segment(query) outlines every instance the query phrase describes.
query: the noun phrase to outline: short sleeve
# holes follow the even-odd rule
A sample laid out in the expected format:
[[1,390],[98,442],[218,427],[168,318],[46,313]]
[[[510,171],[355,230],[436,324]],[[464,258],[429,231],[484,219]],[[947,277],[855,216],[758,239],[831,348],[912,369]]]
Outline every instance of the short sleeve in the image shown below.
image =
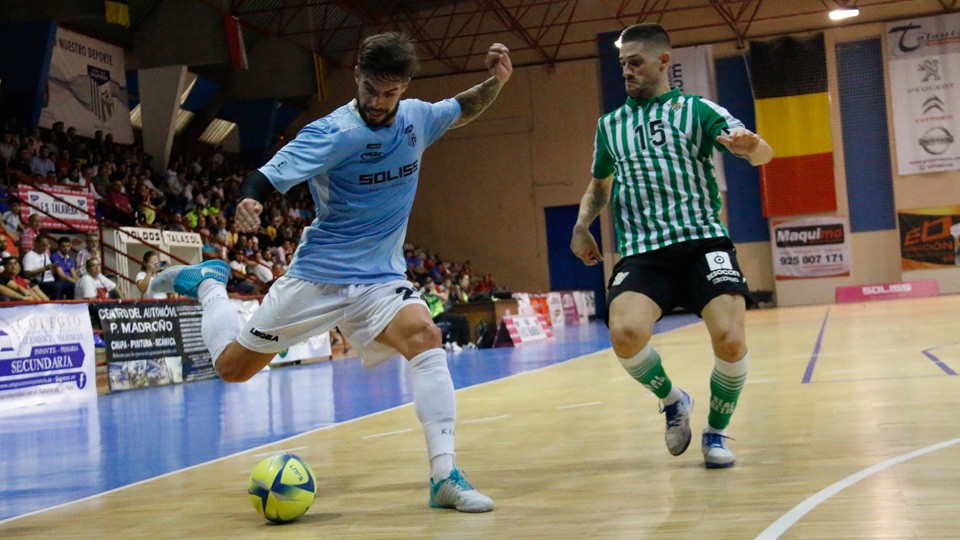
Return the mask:
[[304,126],[295,138],[282,148],[263,166],[259,169],[280,193],[285,193],[294,186],[329,170],[338,164],[342,159],[342,148],[335,144],[341,131],[337,127],[324,119]]
[[698,104],[698,110],[702,128],[706,138],[704,148],[715,148],[720,151],[729,153],[729,150],[724,146],[716,142],[716,138],[725,132],[738,128],[743,128],[744,124],[739,120],[734,117],[723,107],[707,99],[700,98]]
[[424,116],[425,132],[426,141],[428,146],[440,138],[460,116],[461,110],[459,102],[454,98],[450,98],[436,103],[429,103],[420,101],[416,101],[416,106],[420,107],[420,113]]
[[614,173],[615,161],[609,150],[606,138],[602,129],[603,122],[599,123],[595,138],[592,171],[593,177],[597,179],[606,179]]

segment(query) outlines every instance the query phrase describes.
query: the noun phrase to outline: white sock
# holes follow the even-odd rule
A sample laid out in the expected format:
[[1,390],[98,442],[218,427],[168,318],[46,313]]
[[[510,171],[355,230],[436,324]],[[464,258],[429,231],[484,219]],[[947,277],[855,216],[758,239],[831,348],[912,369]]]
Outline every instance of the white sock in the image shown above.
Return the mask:
[[212,279],[208,279],[201,282],[198,288],[198,295],[203,311],[201,323],[201,332],[204,342],[208,347],[214,367],[218,357],[228,345],[236,339],[241,327],[241,322],[236,311],[230,302],[224,285]]
[[456,412],[454,388],[447,364],[445,351],[439,348],[426,350],[409,361],[414,397],[414,407],[417,416],[423,426],[428,454],[431,464],[431,477],[436,481],[447,477],[453,469],[455,457],[454,446],[454,431]]
[[[660,359],[656,352],[649,343],[645,347],[632,357],[628,358],[617,357],[619,361],[626,371],[635,379],[643,374],[653,367]],[[667,396],[661,399],[664,406],[668,406],[677,402],[682,396],[681,391],[677,386],[673,385]]]

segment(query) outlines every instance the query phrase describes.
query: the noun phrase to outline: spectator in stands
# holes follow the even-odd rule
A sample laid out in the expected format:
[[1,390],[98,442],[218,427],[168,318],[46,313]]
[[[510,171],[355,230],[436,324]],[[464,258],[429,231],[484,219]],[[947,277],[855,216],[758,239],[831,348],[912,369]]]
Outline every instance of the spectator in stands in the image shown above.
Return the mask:
[[5,170],[11,159],[16,155],[17,149],[15,142],[15,135],[12,133],[4,133],[3,136],[2,141],[0,141],[0,170]]
[[19,199],[14,197],[9,200],[9,210],[2,215],[3,226],[15,239],[19,241],[19,236],[23,229],[20,214],[21,205]]
[[120,298],[119,292],[115,283],[101,273],[101,264],[99,258],[91,258],[85,262],[85,273],[77,284],[74,294],[74,299],[96,299],[103,300],[109,298]]
[[63,298],[62,285],[57,282],[54,272],[59,268],[56,263],[52,262],[48,251],[49,241],[46,236],[39,236],[35,240],[31,249],[23,255],[22,264],[23,268],[22,275],[36,285],[52,300],[58,300]]
[[150,250],[144,253],[142,266],[140,272],[135,276],[134,280],[137,288],[140,292],[142,298],[151,298],[160,299],[169,297],[167,293],[148,293],[149,286],[154,277],[166,264],[160,261],[159,257],[155,251]]
[[34,213],[29,216],[27,227],[23,229],[20,235],[20,249],[22,253],[26,253],[33,248],[36,238],[39,236],[42,222],[41,215]]
[[420,290],[422,296],[429,310],[433,321],[439,325],[444,324],[450,327],[450,332],[442,336],[444,340],[444,348],[453,352],[462,352],[462,345],[469,343],[469,326],[466,316],[447,312],[447,304],[449,300],[449,294],[432,279],[428,279],[426,283]]
[[73,161],[71,157],[70,149],[65,149],[61,150],[59,155],[54,161],[55,167],[57,171],[61,171],[66,172],[73,167]]
[[56,171],[56,165],[50,157],[50,153],[49,149],[45,147],[41,147],[38,154],[32,157],[29,162],[30,172],[33,176],[42,177],[40,178],[46,177],[48,173]]
[[13,158],[9,161],[8,171],[21,173],[28,176],[32,175],[31,166],[30,168],[32,156],[31,150],[26,146],[21,146]]
[[56,121],[51,125],[53,141],[59,148],[66,149],[70,149],[71,143],[67,134],[64,129],[64,122],[60,121]]
[[114,176],[111,180],[110,187],[104,199],[105,206],[101,205],[103,214],[107,218],[121,225],[130,226],[135,225],[134,210],[128,196],[124,191],[124,184],[123,177]]
[[76,285],[79,280],[80,275],[76,267],[72,250],[72,242],[69,237],[63,236],[58,239],[58,249],[50,254],[50,260],[58,266],[54,270],[56,282],[59,282],[59,286],[64,298],[70,299],[74,297],[74,290]]
[[229,261],[229,265],[232,271],[232,276],[228,283],[238,292],[242,294],[255,294],[257,290],[256,285],[248,277],[247,272],[248,260],[246,255],[241,251],[235,251],[228,255]]
[[86,274],[86,262],[94,258],[100,259],[100,254],[99,233],[96,231],[88,231],[85,236],[85,244],[83,248],[77,252],[74,258],[75,265],[81,277]]
[[49,297],[37,286],[32,284],[20,275],[22,269],[21,264],[18,258],[14,256],[9,256],[2,259],[2,264],[3,268],[0,274],[0,281],[8,288],[16,292],[15,299],[21,299],[27,301],[48,301]]

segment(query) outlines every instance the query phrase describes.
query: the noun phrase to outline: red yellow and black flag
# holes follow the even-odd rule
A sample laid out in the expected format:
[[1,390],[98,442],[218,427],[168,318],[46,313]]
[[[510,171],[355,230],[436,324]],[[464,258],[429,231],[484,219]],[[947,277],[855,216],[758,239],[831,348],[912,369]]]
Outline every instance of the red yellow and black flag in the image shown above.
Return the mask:
[[802,38],[786,37],[768,41],[750,42],[750,75],[755,97],[756,120],[758,131],[774,150],[775,158],[761,169],[761,188],[764,216],[771,217],[832,212],[836,210],[836,197],[833,164],[833,154],[825,47],[823,34]]
[[107,23],[116,24],[127,27],[130,27],[130,20],[128,2],[127,0],[104,0],[105,10],[105,19]]

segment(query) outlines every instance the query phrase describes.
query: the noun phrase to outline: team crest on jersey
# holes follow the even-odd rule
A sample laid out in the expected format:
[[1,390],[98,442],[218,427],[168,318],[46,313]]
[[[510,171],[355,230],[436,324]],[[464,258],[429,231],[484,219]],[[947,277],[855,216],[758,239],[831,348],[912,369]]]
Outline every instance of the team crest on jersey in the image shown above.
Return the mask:
[[413,124],[405,128],[404,132],[408,139],[408,144],[411,146],[415,146],[417,141],[417,136],[413,133],[414,128]]
[[624,281],[629,274],[629,272],[619,272],[615,277],[613,281],[611,286],[613,287],[618,286]]
[[675,101],[670,104],[670,109],[673,111],[679,111],[683,106],[683,104],[678,100],[679,101]]

